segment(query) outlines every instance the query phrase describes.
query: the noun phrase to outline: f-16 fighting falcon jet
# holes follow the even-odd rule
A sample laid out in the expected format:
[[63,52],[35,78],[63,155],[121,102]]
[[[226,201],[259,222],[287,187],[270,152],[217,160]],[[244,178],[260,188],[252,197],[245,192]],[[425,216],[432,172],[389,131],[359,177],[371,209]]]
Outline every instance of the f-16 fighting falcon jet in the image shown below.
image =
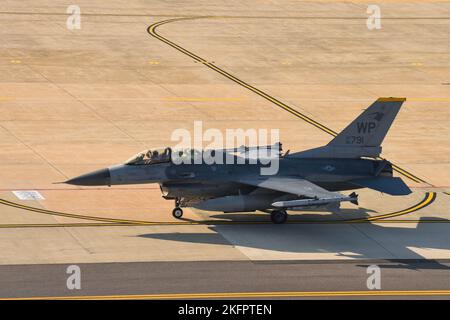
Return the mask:
[[[346,200],[357,205],[357,196],[354,192],[349,195],[344,195],[336,191],[370,188],[391,195],[406,195],[412,192],[399,177],[393,177],[392,165],[389,161],[379,158],[382,142],[401,106],[406,99],[402,98],[379,98],[340,133],[325,146],[294,153],[282,153],[280,144],[269,146],[268,157],[273,157],[274,148],[279,166],[275,175],[262,175],[260,169],[266,166],[267,162],[250,163],[249,160],[259,147],[242,147],[234,149],[202,150],[188,149],[173,150],[169,148],[148,150],[140,153],[124,163],[76,177],[65,182],[73,185],[90,186],[153,183],[159,183],[164,198],[175,200],[175,207],[172,213],[174,217],[181,218],[183,214],[182,207],[192,207],[203,210],[226,212],[246,212],[259,210],[271,214],[271,220],[276,224],[284,223],[287,219],[287,210],[301,210],[307,207],[337,205]],[[206,158],[220,152],[237,160],[232,163],[208,163]],[[200,155],[200,163],[191,160]]]

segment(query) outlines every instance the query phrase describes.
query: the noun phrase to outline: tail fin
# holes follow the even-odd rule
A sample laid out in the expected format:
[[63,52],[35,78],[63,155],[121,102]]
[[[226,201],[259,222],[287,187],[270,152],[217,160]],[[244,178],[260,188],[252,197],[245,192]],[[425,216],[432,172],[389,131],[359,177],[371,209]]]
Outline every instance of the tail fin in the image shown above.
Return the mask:
[[328,146],[343,147],[379,147],[384,139],[401,106],[406,99],[404,98],[379,98],[368,108],[331,141],[328,144]]
[[309,158],[326,157],[349,158],[371,157],[375,158],[379,156],[381,152],[381,144],[385,137],[402,104],[407,99],[403,98],[394,98],[379,98],[332,140],[325,146],[304,151],[295,154],[295,156]]

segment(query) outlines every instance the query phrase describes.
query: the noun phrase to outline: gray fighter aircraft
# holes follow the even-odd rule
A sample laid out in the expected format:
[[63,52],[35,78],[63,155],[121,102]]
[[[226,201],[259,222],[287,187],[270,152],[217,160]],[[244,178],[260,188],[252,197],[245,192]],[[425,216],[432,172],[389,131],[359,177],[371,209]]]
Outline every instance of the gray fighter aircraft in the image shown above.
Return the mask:
[[[196,150],[192,149],[174,150],[167,148],[159,150],[154,149],[141,152],[124,163],[79,176],[64,182],[73,185],[89,186],[155,183],[159,184],[164,198],[175,200],[175,206],[172,213],[174,217],[181,218],[183,214],[182,207],[192,207],[207,211],[236,212],[263,211],[271,214],[271,218],[274,223],[284,223],[287,219],[287,210],[302,210],[308,207],[338,205],[345,200],[358,205],[356,194],[344,195],[336,191],[368,188],[392,195],[406,195],[412,192],[399,177],[394,177],[391,162],[380,158],[381,144],[385,136],[405,99],[401,98],[379,98],[340,133],[325,146],[294,153],[282,153],[280,144],[269,147],[268,157],[274,157],[274,150],[279,167],[278,172],[273,175],[261,175],[261,169],[267,165],[267,161],[250,162],[259,147],[242,147],[235,149],[213,150]],[[229,162],[210,164],[206,159],[218,153],[234,158],[234,165]],[[201,159],[200,163],[192,160]]]

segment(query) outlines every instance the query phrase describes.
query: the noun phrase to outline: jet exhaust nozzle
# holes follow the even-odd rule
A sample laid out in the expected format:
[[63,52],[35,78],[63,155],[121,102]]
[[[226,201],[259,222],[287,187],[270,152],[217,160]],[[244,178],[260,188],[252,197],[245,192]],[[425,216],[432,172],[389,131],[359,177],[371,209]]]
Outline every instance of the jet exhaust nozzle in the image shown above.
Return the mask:
[[350,203],[357,205],[359,205],[358,200],[358,194],[357,194],[354,192],[350,194],[349,197],[353,199],[350,200]]

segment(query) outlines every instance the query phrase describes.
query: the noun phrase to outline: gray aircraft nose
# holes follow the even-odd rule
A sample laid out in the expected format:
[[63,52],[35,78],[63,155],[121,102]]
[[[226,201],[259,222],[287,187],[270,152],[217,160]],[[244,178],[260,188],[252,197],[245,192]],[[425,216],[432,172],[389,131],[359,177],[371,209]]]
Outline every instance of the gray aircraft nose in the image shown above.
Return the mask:
[[65,182],[65,183],[73,185],[87,186],[91,186],[110,185],[110,172],[108,168],[104,169],[102,169],[89,173],[73,178]]

